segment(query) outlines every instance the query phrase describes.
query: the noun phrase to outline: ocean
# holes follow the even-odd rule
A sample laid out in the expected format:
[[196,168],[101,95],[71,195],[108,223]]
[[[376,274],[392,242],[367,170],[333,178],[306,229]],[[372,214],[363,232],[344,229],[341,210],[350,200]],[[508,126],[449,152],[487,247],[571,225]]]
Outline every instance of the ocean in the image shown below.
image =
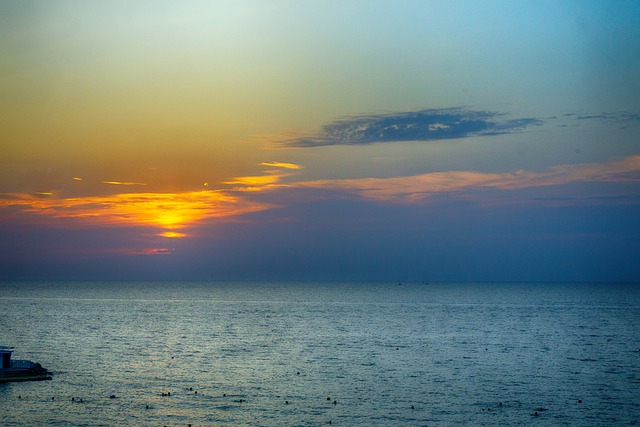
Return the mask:
[[84,282],[0,282],[0,345],[15,346],[14,358],[37,361],[54,374],[51,381],[0,384],[0,424],[4,426],[415,426],[530,426],[618,426],[640,424],[640,284],[574,283],[432,283]]

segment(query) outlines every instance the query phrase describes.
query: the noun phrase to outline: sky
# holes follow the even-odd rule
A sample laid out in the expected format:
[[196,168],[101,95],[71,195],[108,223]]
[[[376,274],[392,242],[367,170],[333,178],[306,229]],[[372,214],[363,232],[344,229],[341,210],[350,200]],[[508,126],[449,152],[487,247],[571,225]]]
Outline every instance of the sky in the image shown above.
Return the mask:
[[355,1],[0,1],[0,279],[119,280],[634,281],[640,281],[640,5],[633,1]]

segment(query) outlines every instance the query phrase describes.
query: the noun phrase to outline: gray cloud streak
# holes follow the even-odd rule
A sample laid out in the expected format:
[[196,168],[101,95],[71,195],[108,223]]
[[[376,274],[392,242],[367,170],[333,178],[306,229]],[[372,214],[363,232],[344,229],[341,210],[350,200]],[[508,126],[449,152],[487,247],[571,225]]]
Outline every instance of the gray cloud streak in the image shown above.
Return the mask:
[[448,109],[431,109],[409,112],[367,115],[344,118],[324,125],[317,134],[305,137],[297,137],[289,139],[284,142],[285,146],[300,147],[310,147],[332,145],[360,145],[374,143],[406,141],[425,141],[464,138],[472,136],[505,134],[519,131],[527,127],[541,125],[543,121],[533,118],[504,119],[504,114],[490,111],[475,111],[458,108]]

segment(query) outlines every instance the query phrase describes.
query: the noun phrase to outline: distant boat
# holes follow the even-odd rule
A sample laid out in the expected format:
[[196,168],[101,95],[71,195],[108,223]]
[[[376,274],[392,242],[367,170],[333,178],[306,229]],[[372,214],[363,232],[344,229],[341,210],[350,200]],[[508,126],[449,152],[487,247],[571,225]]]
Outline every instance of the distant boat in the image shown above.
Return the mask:
[[0,383],[4,382],[21,381],[52,380],[51,373],[44,368],[39,363],[35,363],[28,360],[12,360],[11,357],[14,347],[0,346]]

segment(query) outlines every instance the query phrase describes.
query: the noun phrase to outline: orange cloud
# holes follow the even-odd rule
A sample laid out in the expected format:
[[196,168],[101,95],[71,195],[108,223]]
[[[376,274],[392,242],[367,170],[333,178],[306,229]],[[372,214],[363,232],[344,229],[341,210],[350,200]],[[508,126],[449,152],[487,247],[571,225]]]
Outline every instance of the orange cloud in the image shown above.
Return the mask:
[[260,165],[272,167],[276,167],[288,169],[293,169],[298,170],[296,169],[301,169],[301,166],[296,164],[291,163],[275,162],[264,162]]
[[202,191],[175,193],[131,193],[102,196],[56,199],[43,199],[28,195],[11,194],[0,200],[0,207],[18,207],[21,212],[45,215],[56,218],[72,218],[88,223],[102,225],[137,225],[157,227],[168,231],[164,237],[181,237],[181,233],[172,230],[180,229],[206,219],[231,217],[272,208],[271,205],[253,202],[218,191]]
[[[264,175],[236,177],[222,183],[226,185],[239,185],[244,187],[234,189],[234,190],[247,192],[251,191],[255,192],[271,188],[279,183],[282,178],[292,175],[294,173],[288,173],[277,170],[264,171]],[[301,169],[301,166],[293,163],[271,162],[264,162],[260,165],[293,170]]]
[[223,182],[223,184],[232,185],[262,186],[276,183],[280,181],[281,175],[275,174],[268,174],[270,175],[249,176],[239,177],[235,177],[228,181]]
[[109,185],[114,185],[133,186],[144,186],[148,185],[146,183],[132,182],[111,181],[110,181],[104,181],[101,183]]

